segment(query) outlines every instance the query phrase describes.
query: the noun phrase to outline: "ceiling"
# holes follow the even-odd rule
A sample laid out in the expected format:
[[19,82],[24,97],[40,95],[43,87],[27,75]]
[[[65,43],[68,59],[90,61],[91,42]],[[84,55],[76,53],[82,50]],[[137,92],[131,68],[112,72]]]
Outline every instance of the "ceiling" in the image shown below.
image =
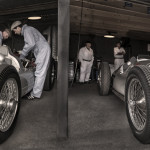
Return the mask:
[[5,11],[9,9],[19,9],[25,7],[27,7],[26,11],[28,11],[28,8],[29,6],[38,5],[42,3],[44,4],[45,3],[51,3],[51,4],[57,0],[41,0],[43,1],[39,0],[6,0],[8,1],[4,0],[0,0],[0,11]]
[[148,0],[82,0],[71,0],[70,4],[71,18],[71,33],[92,34],[103,36],[103,35],[108,33],[109,32],[119,38],[122,37],[129,37],[135,39],[145,40],[150,41],[150,14],[146,13],[148,12],[148,7],[150,7],[150,1]]
[[[57,24],[57,5],[57,0],[18,0],[0,0],[0,29],[5,27],[10,27],[13,21],[19,20],[23,22],[24,23],[28,23],[26,24],[31,25],[41,30],[43,30],[48,27],[48,26],[53,24]],[[29,16],[33,16],[34,15],[39,15],[43,18],[41,20],[37,20],[31,21],[27,19]]]
[[[95,35],[103,36],[109,32],[119,38],[122,37],[129,37],[135,39],[145,40],[150,41],[150,14],[147,13],[150,6],[150,0],[70,0],[70,33],[77,33]],[[5,26],[10,26],[13,21],[20,20],[41,30],[43,30],[49,26],[53,24],[57,24],[58,16],[58,0],[6,0],[0,0],[0,29]],[[42,16],[42,19],[37,21],[30,21],[26,18],[33,15],[38,15]]]

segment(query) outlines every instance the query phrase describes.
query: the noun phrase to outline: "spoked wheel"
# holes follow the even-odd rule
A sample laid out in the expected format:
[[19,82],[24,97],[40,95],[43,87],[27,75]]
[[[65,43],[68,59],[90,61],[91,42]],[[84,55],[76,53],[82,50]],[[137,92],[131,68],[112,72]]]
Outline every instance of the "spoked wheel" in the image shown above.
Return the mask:
[[51,78],[51,83],[54,83],[55,77],[55,66],[53,64],[51,73],[51,77],[50,80]]
[[101,70],[99,70],[98,80],[98,84],[100,88],[102,84],[102,82],[101,79],[102,81],[101,77],[102,79],[101,74]]
[[150,143],[150,69],[146,66],[136,66],[131,69],[128,75],[126,85],[125,91],[126,109],[127,117],[132,131],[136,138],[143,143]]
[[13,130],[15,126],[19,110],[20,92],[20,79],[16,71],[12,66],[8,66],[8,67],[4,69],[0,75],[1,76],[0,85],[0,143],[1,143],[7,139],[9,137]]
[[133,124],[136,129],[136,130],[141,131],[143,130],[146,124],[147,113],[146,104],[145,94],[141,84],[139,80],[135,78],[133,78],[130,83],[129,85],[128,96],[128,100],[127,102],[129,110],[129,114],[133,123]]
[[1,116],[0,119],[0,131],[4,132],[8,130],[12,124],[13,121],[16,115],[16,114],[18,107],[18,86],[16,80],[12,78],[11,78],[7,80],[4,84],[1,91],[0,98],[0,111],[1,109],[0,116]]
[[97,81],[99,93],[101,95],[108,95],[110,87],[111,78],[111,74],[109,64],[108,62],[101,62],[98,75],[98,81]]

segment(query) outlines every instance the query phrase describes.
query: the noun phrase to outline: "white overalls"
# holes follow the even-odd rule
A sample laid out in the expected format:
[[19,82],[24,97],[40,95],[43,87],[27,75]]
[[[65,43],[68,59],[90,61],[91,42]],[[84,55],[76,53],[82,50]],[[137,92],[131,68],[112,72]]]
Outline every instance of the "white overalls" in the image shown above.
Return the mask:
[[91,69],[93,62],[94,58],[93,55],[93,51],[90,47],[89,51],[86,47],[84,47],[80,49],[79,54],[79,61],[81,62],[80,71],[80,77],[79,82],[88,82],[89,80],[90,75],[91,71]]
[[119,53],[125,53],[124,47],[123,49],[121,46],[120,50],[118,47],[115,47],[114,50],[114,59],[115,57],[114,64],[115,70],[117,70],[120,66],[124,64],[124,55],[119,55]]
[[50,47],[47,41],[46,40],[39,31],[32,27],[25,25],[22,28],[21,34],[25,37],[24,38],[25,44],[20,57],[21,58],[25,57],[31,50],[34,52],[34,55],[36,59],[35,63],[36,65],[35,77],[35,81],[34,85],[33,90],[31,93],[31,95],[35,97],[40,98],[42,93],[43,88],[46,76],[49,65],[50,59],[50,54],[51,52]]

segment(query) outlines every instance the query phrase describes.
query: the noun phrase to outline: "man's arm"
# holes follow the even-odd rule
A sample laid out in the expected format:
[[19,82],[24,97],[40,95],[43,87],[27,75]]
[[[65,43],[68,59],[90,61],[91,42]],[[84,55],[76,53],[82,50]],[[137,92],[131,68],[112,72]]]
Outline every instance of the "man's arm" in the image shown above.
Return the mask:
[[28,55],[29,51],[33,49],[35,45],[34,37],[32,32],[30,30],[26,29],[24,33],[24,40],[25,44],[22,51],[20,58],[22,58]]
[[82,53],[83,49],[81,48],[79,52],[78,58],[80,63],[81,61],[82,63],[82,61],[83,57],[82,59],[83,51]]
[[116,47],[114,47],[114,56],[118,54],[118,48]]
[[121,48],[123,55],[125,55],[125,53],[126,53],[124,48]]
[[92,63],[94,60],[94,54],[92,49]]

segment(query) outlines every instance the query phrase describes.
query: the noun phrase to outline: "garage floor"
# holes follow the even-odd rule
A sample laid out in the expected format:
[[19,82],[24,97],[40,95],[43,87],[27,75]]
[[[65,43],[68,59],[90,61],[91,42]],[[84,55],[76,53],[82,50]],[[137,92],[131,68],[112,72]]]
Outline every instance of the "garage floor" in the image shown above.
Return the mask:
[[56,88],[49,92],[44,92],[43,97],[40,101],[29,101],[25,99],[22,99],[22,103],[18,121],[16,128],[12,136],[4,143],[0,146],[0,150],[150,150],[150,145],[144,145],[138,142],[133,136],[129,127],[126,116],[125,111],[125,107],[124,103],[112,94],[108,96],[103,97],[98,95],[96,83],[92,83],[84,85],[75,84],[69,91],[69,139],[66,141],[57,141],[56,138]]

